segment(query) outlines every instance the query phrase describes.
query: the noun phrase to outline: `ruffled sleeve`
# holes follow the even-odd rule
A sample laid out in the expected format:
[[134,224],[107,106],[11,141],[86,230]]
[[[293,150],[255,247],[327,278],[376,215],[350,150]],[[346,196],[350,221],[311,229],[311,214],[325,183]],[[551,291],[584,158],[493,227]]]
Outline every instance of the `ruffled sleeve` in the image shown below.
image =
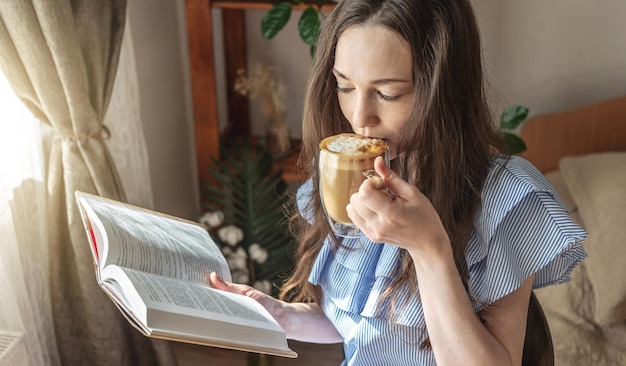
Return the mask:
[[469,271],[470,293],[475,310],[479,310],[517,289],[528,276],[535,274],[533,289],[569,281],[569,275],[575,266],[587,256],[582,247],[582,242],[588,234],[571,220],[564,205],[553,188],[544,177],[532,164],[517,155],[509,158],[497,157],[483,189],[482,204],[476,219],[474,233],[468,245],[466,258]]

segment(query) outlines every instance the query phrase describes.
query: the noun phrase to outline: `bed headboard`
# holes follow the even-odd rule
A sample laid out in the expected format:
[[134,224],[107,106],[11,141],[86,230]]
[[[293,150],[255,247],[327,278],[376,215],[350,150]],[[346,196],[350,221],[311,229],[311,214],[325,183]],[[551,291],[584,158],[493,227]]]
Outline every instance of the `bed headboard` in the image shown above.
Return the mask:
[[521,135],[527,146],[527,150],[521,155],[529,160],[543,173],[558,169],[559,160],[564,156],[574,156],[597,152],[618,151],[626,151],[626,95],[616,98],[562,112],[537,116],[531,118],[522,126]]

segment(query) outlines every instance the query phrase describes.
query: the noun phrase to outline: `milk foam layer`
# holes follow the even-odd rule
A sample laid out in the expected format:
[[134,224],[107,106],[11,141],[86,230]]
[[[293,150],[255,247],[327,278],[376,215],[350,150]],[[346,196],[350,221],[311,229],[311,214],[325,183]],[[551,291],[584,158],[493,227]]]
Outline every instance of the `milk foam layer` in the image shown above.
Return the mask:
[[387,145],[384,140],[373,138],[369,138],[354,134],[345,133],[325,138],[320,145],[321,145],[322,149],[326,149],[332,152],[346,155],[357,156],[364,156],[379,155],[387,149]]
[[361,171],[372,168],[375,157],[383,155],[387,149],[387,145],[385,141],[380,139],[373,139],[354,134],[345,133],[326,138],[320,144],[321,151],[320,160],[322,164],[334,169],[351,170]]

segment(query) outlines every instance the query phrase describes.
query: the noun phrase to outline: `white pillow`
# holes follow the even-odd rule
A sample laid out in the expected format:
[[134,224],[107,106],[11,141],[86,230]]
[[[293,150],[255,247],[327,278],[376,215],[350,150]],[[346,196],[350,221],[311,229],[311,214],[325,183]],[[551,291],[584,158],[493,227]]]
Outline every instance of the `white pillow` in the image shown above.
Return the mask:
[[583,245],[588,254],[586,265],[595,296],[595,306],[594,317],[597,323],[603,326],[608,326],[626,320],[626,152],[613,152],[592,154],[576,157],[567,157],[560,160],[560,168],[563,178],[583,220],[589,236]]

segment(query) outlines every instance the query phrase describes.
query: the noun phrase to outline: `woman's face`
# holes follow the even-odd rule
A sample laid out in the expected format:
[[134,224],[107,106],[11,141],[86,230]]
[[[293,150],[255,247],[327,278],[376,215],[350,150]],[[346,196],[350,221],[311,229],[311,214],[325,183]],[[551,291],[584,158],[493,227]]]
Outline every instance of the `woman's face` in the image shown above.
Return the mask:
[[355,133],[365,136],[384,139],[390,145],[390,159],[396,158],[398,139],[401,130],[407,122],[412,109],[415,90],[412,68],[413,63],[409,44],[396,33],[382,26],[356,26],[349,28],[340,35],[337,45],[333,70],[337,83],[338,100],[342,111]]

